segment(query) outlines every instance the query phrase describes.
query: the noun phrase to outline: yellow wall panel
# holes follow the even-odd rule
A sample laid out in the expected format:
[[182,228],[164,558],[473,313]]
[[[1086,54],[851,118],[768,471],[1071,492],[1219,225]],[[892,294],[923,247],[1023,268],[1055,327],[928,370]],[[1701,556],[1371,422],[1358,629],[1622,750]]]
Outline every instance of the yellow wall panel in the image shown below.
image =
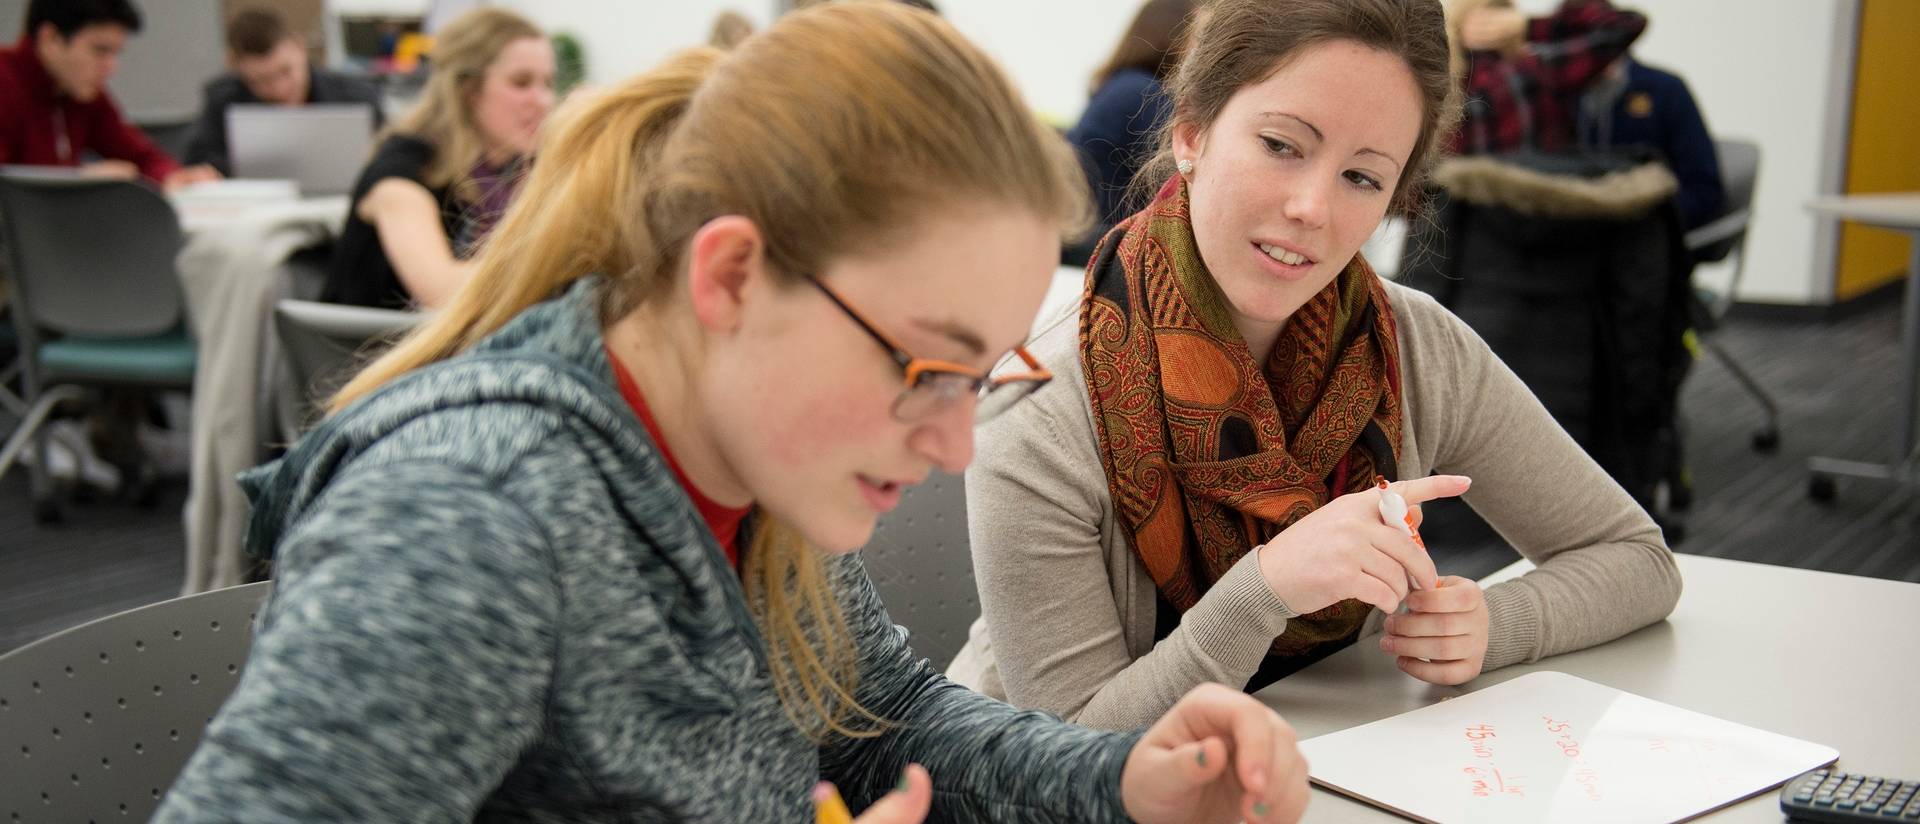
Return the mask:
[[[1914,80],[1920,77],[1920,23],[1920,3],[1915,0],[1865,0],[1862,5],[1845,192],[1860,193],[1920,190],[1920,95]],[[1836,300],[1845,301],[1905,275],[1909,252],[1905,234],[1848,224],[1843,227],[1837,265]]]

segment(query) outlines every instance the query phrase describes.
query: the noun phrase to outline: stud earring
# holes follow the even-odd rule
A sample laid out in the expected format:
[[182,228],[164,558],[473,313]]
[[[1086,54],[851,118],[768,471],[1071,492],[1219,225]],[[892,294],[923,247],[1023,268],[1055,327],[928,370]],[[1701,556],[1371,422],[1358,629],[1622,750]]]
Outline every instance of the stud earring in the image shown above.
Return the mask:
[[1194,167],[1192,160],[1188,159],[1180,159],[1176,165],[1179,174],[1184,177],[1191,175]]

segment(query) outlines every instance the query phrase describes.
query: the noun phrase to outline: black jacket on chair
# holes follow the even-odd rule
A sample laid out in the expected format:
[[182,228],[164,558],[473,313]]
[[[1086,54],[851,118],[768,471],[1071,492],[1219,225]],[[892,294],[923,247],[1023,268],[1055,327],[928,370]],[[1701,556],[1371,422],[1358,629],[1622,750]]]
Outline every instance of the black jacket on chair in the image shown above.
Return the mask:
[[1675,180],[1662,164],[1633,157],[1520,155],[1450,160],[1435,171],[1432,223],[1418,223],[1409,241],[1400,281],[1432,294],[1473,327],[1530,388],[1573,438],[1640,502],[1648,507],[1676,443],[1675,420],[1679,384],[1692,360],[1683,339],[1691,324],[1689,284],[1693,263],[1684,246],[1684,229],[1674,200]]

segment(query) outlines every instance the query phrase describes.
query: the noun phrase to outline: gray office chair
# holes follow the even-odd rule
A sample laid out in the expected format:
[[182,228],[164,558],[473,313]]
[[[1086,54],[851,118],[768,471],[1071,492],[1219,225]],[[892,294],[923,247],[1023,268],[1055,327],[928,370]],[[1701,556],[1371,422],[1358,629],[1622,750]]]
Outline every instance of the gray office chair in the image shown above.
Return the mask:
[[341,386],[357,368],[420,321],[422,313],[288,299],[277,302],[274,313],[275,330],[294,384],[300,388],[307,402],[303,423],[314,421],[326,398]]
[[[1760,157],[1758,144],[1743,140],[1717,140],[1716,146],[1725,196],[1722,216],[1687,233],[1685,241],[1696,262],[1715,262],[1733,256],[1733,274],[1724,294],[1702,288],[1695,290],[1707,314],[1708,333],[1722,322],[1736,301],[1746,262],[1744,250],[1752,215],[1752,206]],[[1751,444],[1756,451],[1771,452],[1778,448],[1780,415],[1777,402],[1729,352],[1710,333],[1699,335],[1700,344],[1727,368],[1737,381],[1763,408],[1766,419],[1764,426],[1753,434]]]
[[0,779],[0,816],[11,822],[147,821],[197,745],[207,723],[234,689],[252,641],[254,619],[272,584],[261,582],[179,598],[127,611],[73,628],[0,656]]
[[4,311],[4,307],[0,307],[0,350],[15,355],[4,362],[0,362],[0,407],[4,407],[13,416],[23,418],[28,414],[30,407],[23,398],[13,392],[11,386],[21,375],[22,369],[18,356],[18,340],[10,319]]
[[153,190],[131,182],[0,171],[0,243],[5,249],[11,315],[18,343],[24,400],[29,407],[20,425],[0,450],[0,474],[4,474],[30,442],[37,452],[30,473],[35,518],[43,522],[58,520],[61,513],[47,474],[48,441],[42,425],[60,403],[85,397],[84,388],[101,387],[191,389],[196,353],[185,325],[184,300],[173,262],[183,243],[178,219],[170,204]]
[[971,563],[964,482],[960,476],[935,474],[922,484],[907,491],[897,508],[882,518],[862,555],[869,573],[893,621],[909,630],[909,646],[943,672],[966,641],[970,626],[981,612]]

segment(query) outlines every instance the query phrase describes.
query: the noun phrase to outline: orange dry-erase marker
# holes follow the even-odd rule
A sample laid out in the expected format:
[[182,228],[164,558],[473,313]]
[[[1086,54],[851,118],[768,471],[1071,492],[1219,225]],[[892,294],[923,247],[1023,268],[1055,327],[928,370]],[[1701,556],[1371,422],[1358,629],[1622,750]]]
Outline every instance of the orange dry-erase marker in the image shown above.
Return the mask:
[[832,784],[824,781],[816,784],[812,794],[816,809],[816,824],[852,824],[853,820],[849,810]]
[[[1425,551],[1425,546],[1414,524],[1411,510],[1402,496],[1395,491],[1384,477],[1376,475],[1376,485],[1381,493],[1379,508],[1382,519],[1390,526],[1400,526],[1420,550]],[[1422,588],[1410,573],[1408,579],[1410,588],[1417,590]]]

